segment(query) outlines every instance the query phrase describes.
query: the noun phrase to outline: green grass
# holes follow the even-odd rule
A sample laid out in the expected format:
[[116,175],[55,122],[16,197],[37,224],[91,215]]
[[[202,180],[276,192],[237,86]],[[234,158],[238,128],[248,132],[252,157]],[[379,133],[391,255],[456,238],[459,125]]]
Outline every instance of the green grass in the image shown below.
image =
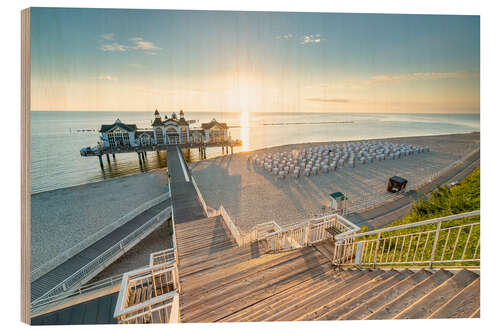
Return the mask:
[[[429,199],[422,199],[413,203],[408,215],[392,223],[388,227],[397,226],[425,220],[468,212],[480,209],[480,169],[478,168],[454,187],[438,186]],[[428,260],[431,256],[437,224],[422,226],[382,233],[381,238],[393,237],[392,241],[388,240],[380,242],[376,262],[385,261],[394,257],[395,261]],[[472,258],[476,250],[480,235],[480,225],[470,226],[474,223],[479,222],[480,216],[465,218],[441,223],[441,229],[438,238],[434,260],[446,259],[460,259],[464,253],[464,258]],[[479,266],[479,261],[460,263],[440,263],[435,266]],[[427,238],[427,233],[420,235],[420,243],[417,235],[411,240],[407,237],[403,246],[403,238],[398,236],[429,231]],[[377,235],[371,235],[363,238],[365,240],[371,240],[375,249]],[[371,244],[365,244],[365,257],[369,255]],[[457,228],[449,229],[448,228],[465,225],[461,230]],[[480,248],[478,248],[476,257],[480,257]],[[376,256],[373,249],[370,258]],[[389,258],[384,254],[390,253]]]

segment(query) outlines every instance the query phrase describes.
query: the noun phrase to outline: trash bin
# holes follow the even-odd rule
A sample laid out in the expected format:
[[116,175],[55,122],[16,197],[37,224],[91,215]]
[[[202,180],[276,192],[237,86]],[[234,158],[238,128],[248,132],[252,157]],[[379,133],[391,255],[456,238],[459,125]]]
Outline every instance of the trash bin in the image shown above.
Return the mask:
[[407,180],[401,177],[397,176],[394,176],[389,179],[387,186],[387,191],[393,193],[400,192],[404,192],[406,186],[408,182]]

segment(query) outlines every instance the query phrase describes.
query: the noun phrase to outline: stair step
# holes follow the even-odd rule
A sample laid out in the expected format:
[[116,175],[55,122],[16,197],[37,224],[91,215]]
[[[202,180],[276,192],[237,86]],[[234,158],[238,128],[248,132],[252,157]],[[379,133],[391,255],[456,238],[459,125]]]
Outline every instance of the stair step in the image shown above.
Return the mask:
[[283,313],[277,314],[265,320],[281,321],[300,320],[312,320],[328,310],[329,301],[337,299],[344,296],[349,293],[377,277],[378,276],[384,273],[380,271],[366,271],[357,276],[340,284],[331,290],[327,290],[319,296],[305,302],[298,302],[292,306]]
[[191,294],[196,295],[207,292],[213,289],[228,286],[233,282],[251,275],[265,270],[280,264],[286,261],[299,257],[299,254],[291,252],[292,253],[282,253],[270,255],[265,255],[256,259],[253,259],[216,270],[216,271],[192,278],[186,279],[186,283],[188,283],[190,292],[184,290],[183,295],[186,296]]
[[298,300],[311,295],[315,295],[322,292],[326,286],[338,283],[351,276],[353,273],[347,270],[336,274],[330,271],[324,272],[300,284],[268,298],[229,317],[224,319],[224,321],[247,321],[259,321],[273,313],[292,304]]
[[[322,272],[328,271],[330,267],[329,262],[324,262],[323,264],[311,269],[303,269],[295,270],[290,274],[283,275],[269,284],[258,288],[240,298],[236,298],[234,301],[230,301],[218,308],[208,312],[196,319],[203,322],[212,322],[219,321],[247,307],[247,306],[257,304],[264,299],[268,298],[274,294],[295,286]],[[256,287],[255,285],[251,287]]]
[[382,306],[369,316],[363,319],[388,319],[392,318],[429,292],[449,279],[453,274],[447,271],[439,270],[395,299],[388,303]]
[[473,315],[476,310],[479,309],[480,303],[480,279],[478,278],[470,284],[448,302],[444,304],[431,315],[430,318],[467,318]]
[[331,301],[310,313],[305,314],[293,320],[328,320],[328,314],[334,312],[338,309],[342,312],[342,305],[347,304],[352,301],[353,301],[366,292],[377,286],[385,280],[393,278],[398,273],[394,270],[388,271],[376,270],[379,274],[370,280],[354,289],[345,292]]
[[385,278],[381,278],[380,282],[375,282],[373,286],[369,289],[360,295],[351,300],[346,302],[344,301],[341,305],[336,307],[331,311],[322,316],[317,320],[335,320],[340,319],[341,316],[348,313],[352,310],[366,303],[366,301],[386,290],[392,287],[401,281],[407,278],[412,273],[408,271],[404,271],[400,272],[395,271],[394,275]]
[[444,283],[425,295],[411,306],[396,316],[394,317],[397,319],[410,319],[427,318],[442,305],[444,304],[471,283],[479,277],[476,273],[464,269],[453,276]]
[[[187,314],[185,319],[200,322],[216,321],[228,316],[244,308],[291,286],[291,285],[300,283],[308,278],[312,275],[329,269],[329,263],[315,252],[298,258],[287,264],[280,265],[249,277],[232,284],[230,287],[219,290],[215,290],[194,300],[189,304],[181,305],[181,311]],[[307,265],[314,262],[314,268],[310,269]]]
[[230,297],[241,293],[242,286],[247,286],[247,287],[253,283],[264,283],[269,282],[263,277],[272,278],[276,273],[287,274],[287,267],[294,267],[303,265],[304,261],[314,258],[315,253],[311,251],[308,253],[302,256],[298,255],[293,256],[284,264],[274,266],[266,270],[247,276],[244,275],[242,279],[234,281],[226,286],[221,286],[211,289],[210,292],[204,293],[193,293],[193,295],[183,294],[181,301],[183,309],[195,308],[197,306],[204,306],[208,305],[205,299],[213,300],[221,295],[226,295]]
[[391,301],[408,290],[428,277],[433,274],[425,270],[422,270],[410,275],[401,281],[367,301],[361,305],[342,316],[340,319],[347,320],[358,320],[368,316],[383,305]]

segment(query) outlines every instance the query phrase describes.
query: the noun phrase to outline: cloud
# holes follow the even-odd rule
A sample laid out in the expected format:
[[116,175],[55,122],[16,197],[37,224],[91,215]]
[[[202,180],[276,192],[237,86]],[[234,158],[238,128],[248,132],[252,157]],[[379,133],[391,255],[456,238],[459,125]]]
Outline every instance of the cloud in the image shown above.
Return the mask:
[[[148,55],[156,55],[157,53],[151,50],[161,50],[161,48],[157,46],[152,42],[144,40],[142,37],[134,37],[129,39],[129,41],[132,44],[127,45],[115,42],[108,44],[101,44],[99,48],[102,51],[108,52],[112,52],[117,51],[122,52],[130,50],[138,50],[145,51],[144,53]],[[105,40],[111,41],[115,39],[115,33],[109,33],[98,36]]]
[[127,50],[128,48],[127,46],[117,43],[114,43],[110,44],[104,44],[100,46],[100,50],[107,52],[111,52],[118,51],[123,52]]
[[312,43],[314,44],[319,43],[324,39],[322,39],[320,34],[311,34],[309,35],[305,35],[302,39],[301,44],[308,44]]
[[117,79],[117,78],[110,75],[104,74],[103,74],[98,77],[99,80],[112,81],[116,81]]
[[115,33],[105,33],[107,34],[103,34],[99,36],[101,38],[107,40],[114,40],[115,38]]
[[289,39],[293,38],[294,35],[290,33],[286,34],[276,36],[276,39]]
[[479,77],[479,70],[458,70],[460,71],[446,72],[420,72],[404,74],[399,74],[379,75],[373,76],[365,83],[370,84],[374,84],[388,82],[417,81],[424,80],[458,79],[461,79],[475,77]]
[[161,50],[161,48],[157,47],[153,42],[145,41],[143,38],[139,37],[135,37],[130,39],[134,44],[132,47],[133,49],[144,50]]
[[307,98],[306,100],[314,102],[333,103],[346,103],[351,102],[347,99],[335,98]]

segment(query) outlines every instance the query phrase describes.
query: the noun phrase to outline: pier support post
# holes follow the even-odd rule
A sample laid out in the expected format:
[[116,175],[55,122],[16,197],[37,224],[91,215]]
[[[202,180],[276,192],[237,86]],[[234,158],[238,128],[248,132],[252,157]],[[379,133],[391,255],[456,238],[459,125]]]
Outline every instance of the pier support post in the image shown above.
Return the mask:
[[141,156],[140,152],[137,152],[138,157],[140,165],[141,163],[142,165]]
[[115,154],[113,152],[112,156],[114,160],[115,158]]
[[231,145],[231,155],[233,155],[233,145]]
[[101,168],[103,168],[103,166],[102,155],[98,155],[99,161]]
[[224,154],[224,145],[222,145],[222,154]]
[[109,154],[106,154],[106,156],[108,164],[110,163],[110,161]]

